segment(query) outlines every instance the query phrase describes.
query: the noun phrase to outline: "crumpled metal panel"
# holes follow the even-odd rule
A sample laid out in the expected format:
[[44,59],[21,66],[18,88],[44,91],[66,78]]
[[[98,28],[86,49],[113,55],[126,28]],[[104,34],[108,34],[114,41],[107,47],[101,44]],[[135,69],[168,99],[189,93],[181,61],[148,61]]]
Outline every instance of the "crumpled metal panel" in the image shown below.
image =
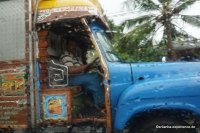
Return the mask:
[[25,42],[26,44],[25,37],[25,7],[24,0],[3,0],[5,1],[0,1],[0,47],[1,45],[0,52],[0,61],[16,60],[20,60],[25,58]]

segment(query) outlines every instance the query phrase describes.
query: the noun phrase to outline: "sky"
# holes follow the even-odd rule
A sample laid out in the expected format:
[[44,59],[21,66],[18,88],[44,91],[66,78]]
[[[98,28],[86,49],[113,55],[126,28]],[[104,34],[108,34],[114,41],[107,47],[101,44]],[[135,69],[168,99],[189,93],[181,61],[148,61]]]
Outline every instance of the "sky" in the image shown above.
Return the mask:
[[125,16],[122,16],[121,13],[119,18],[119,15],[116,15],[122,12],[124,8],[123,7],[123,2],[126,0],[99,0],[99,1],[101,4],[103,8],[105,13],[110,19],[114,19],[116,23],[117,24],[118,24],[123,20]]
[[110,13],[119,11],[121,7],[124,0],[99,0],[99,1],[102,5],[102,6],[106,12]]

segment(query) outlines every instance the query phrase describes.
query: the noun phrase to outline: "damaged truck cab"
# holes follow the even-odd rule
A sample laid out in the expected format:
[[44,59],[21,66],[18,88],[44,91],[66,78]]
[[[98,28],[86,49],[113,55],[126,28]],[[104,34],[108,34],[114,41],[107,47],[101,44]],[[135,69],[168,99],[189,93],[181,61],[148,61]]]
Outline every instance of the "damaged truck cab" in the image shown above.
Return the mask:
[[[121,133],[125,131],[131,133],[146,133],[153,132],[158,133],[163,132],[162,126],[184,126],[189,128],[172,128],[167,131],[181,133],[187,133],[196,132],[199,125],[200,107],[200,62],[161,62],[139,63],[122,63],[112,50],[112,46],[110,40],[109,28],[103,16],[101,7],[97,0],[39,0],[35,2],[27,1],[24,3],[19,0],[15,0],[23,5],[29,5],[29,9],[24,9],[34,13],[34,17],[30,14],[23,15],[27,19],[21,18],[24,22],[22,24],[26,32],[23,32],[24,40],[19,40],[20,46],[23,45],[23,49],[21,53],[15,51],[17,54],[12,57],[6,56],[1,59],[0,74],[1,81],[0,92],[0,112],[3,116],[0,116],[0,132],[13,132],[18,129],[28,129],[23,132],[70,132],[74,131],[73,127],[86,126],[90,126],[92,132],[113,133]],[[63,63],[61,59],[71,40],[75,41],[77,45],[76,51],[76,55],[81,61],[80,65],[85,65],[90,64],[89,70],[78,73],[70,73],[70,69],[75,66],[70,66]],[[87,77],[84,75],[91,75],[95,73],[96,77],[86,82]],[[6,111],[12,113],[14,109],[16,114],[5,115]],[[89,88],[98,81],[98,87]],[[5,2],[2,3],[10,5],[13,1]],[[67,58],[72,62],[70,53]],[[33,28],[28,18],[34,23]],[[76,80],[81,82],[73,84]],[[94,101],[97,97],[98,104]],[[80,78],[71,78],[77,76]],[[103,96],[98,99],[102,93]],[[34,9],[31,8],[33,4]],[[9,61],[14,58],[15,60]]]
[[[177,132],[195,132],[199,125],[199,121],[200,105],[198,101],[200,95],[199,91],[200,85],[200,78],[199,74],[200,70],[199,66],[200,62],[161,62],[139,63],[123,63],[111,52],[109,47],[110,43],[106,37],[106,33],[105,29],[102,33],[102,29],[91,24],[92,31],[102,53],[108,69],[109,78],[107,83],[109,87],[113,127],[116,132],[122,132],[126,127],[132,133],[132,132],[136,133],[152,131],[159,133],[163,131],[161,128],[156,130],[156,125],[161,127],[162,126],[170,125],[171,126],[190,126],[190,129],[171,130]],[[188,123],[189,119],[193,121],[193,123]]]

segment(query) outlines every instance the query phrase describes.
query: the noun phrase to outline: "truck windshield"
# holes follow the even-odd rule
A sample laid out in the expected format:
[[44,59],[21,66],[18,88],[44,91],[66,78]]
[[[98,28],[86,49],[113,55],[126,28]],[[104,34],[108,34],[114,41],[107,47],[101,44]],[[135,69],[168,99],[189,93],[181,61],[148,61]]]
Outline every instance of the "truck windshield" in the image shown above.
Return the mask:
[[104,52],[105,52],[106,57],[108,61],[115,62],[119,61],[119,59],[118,58],[112,50],[111,43],[109,39],[108,39],[106,34],[102,31],[97,31],[96,34],[97,39],[98,37],[99,42],[102,47]]

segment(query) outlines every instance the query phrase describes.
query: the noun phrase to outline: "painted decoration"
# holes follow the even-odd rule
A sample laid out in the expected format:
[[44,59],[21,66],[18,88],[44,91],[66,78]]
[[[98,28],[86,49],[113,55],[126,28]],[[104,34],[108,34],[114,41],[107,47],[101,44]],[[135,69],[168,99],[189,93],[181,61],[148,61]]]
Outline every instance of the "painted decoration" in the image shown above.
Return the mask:
[[23,73],[10,73],[8,74],[1,74],[0,77],[1,80],[0,81],[1,82],[0,85],[0,94],[4,96],[8,96],[10,95],[12,96],[15,95],[13,96],[17,95],[15,96],[20,95],[24,95],[25,93],[25,74]]
[[28,67],[23,65],[7,65],[5,66],[0,66],[0,115],[0,128],[9,128],[7,127],[14,128],[28,128],[28,121],[29,113],[27,96],[26,92],[27,85]]
[[38,15],[37,22],[40,23],[49,22],[60,19],[73,18],[75,18],[85,16],[89,16],[98,15],[98,12],[96,7],[90,6],[67,6],[63,7],[55,8],[39,10]]
[[60,119],[62,120],[66,120],[67,118],[67,109],[66,105],[67,105],[66,99],[66,95],[44,95],[43,98],[43,102],[44,118],[45,120],[49,120],[51,119],[56,120]]

